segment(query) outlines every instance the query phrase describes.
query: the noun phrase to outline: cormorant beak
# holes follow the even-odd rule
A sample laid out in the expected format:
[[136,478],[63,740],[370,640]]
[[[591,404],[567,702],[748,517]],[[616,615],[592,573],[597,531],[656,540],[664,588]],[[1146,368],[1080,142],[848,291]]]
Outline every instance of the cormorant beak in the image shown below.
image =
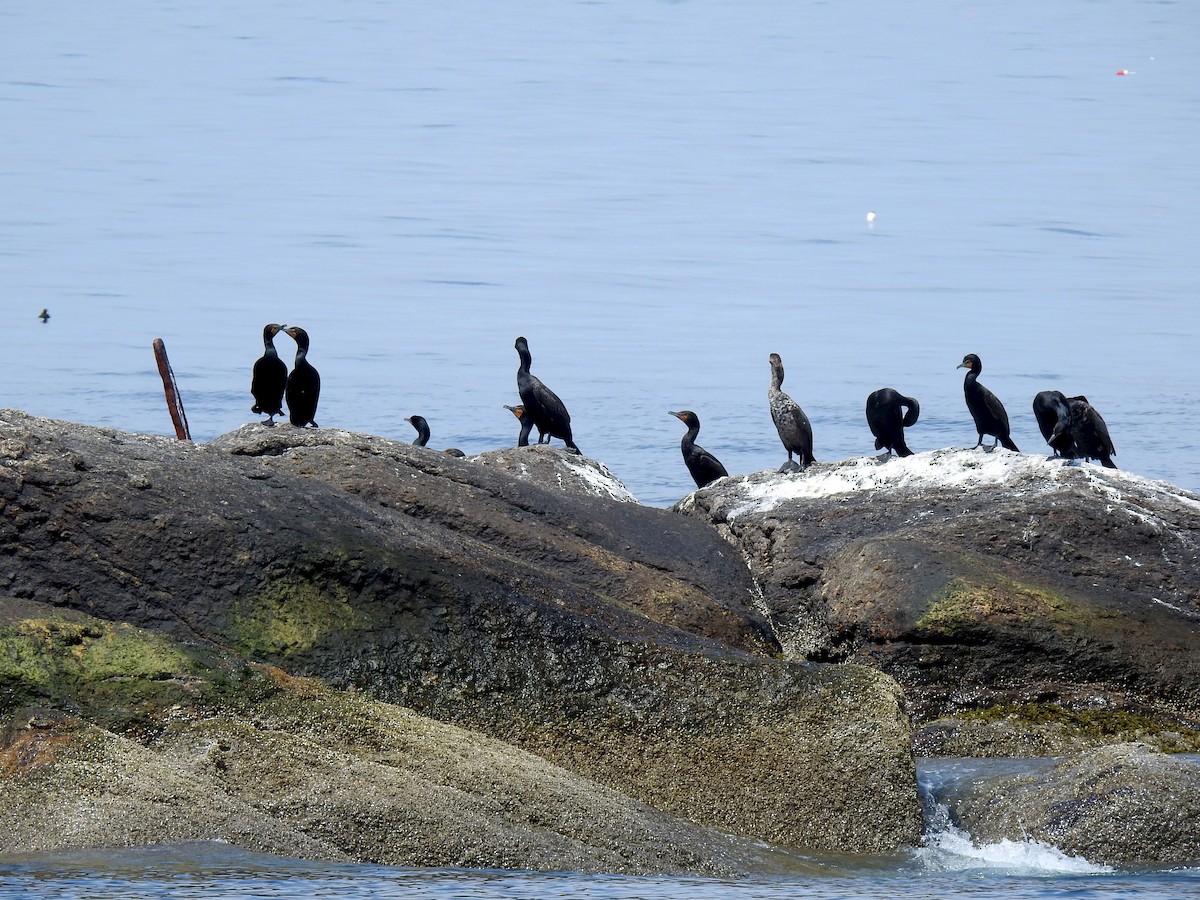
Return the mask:
[[956,368],[970,368],[969,364],[965,362],[959,364]]

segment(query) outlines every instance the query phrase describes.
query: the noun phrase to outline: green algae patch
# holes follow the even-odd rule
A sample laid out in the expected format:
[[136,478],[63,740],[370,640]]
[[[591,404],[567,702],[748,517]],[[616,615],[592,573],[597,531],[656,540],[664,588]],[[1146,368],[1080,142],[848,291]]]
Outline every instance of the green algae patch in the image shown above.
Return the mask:
[[915,631],[944,639],[956,638],[980,629],[990,629],[1006,624],[1027,626],[1039,621],[1057,629],[1072,630],[1089,623],[1089,612],[1069,598],[1052,591],[1011,580],[997,578],[986,582],[955,579],[941,595],[936,596],[915,625]]
[[264,658],[282,658],[311,649],[320,644],[326,635],[355,626],[356,615],[345,587],[335,584],[322,587],[311,581],[299,580],[276,580],[265,590],[236,604],[233,608],[229,635],[236,650],[251,657]]
[[968,724],[1015,726],[1019,728],[1053,729],[1063,737],[1075,735],[1095,744],[1111,744],[1141,742],[1167,753],[1200,752],[1200,730],[1172,721],[1128,710],[1072,710],[1058,705],[1040,703],[1036,704],[1003,704],[981,709],[959,711],[953,718]]

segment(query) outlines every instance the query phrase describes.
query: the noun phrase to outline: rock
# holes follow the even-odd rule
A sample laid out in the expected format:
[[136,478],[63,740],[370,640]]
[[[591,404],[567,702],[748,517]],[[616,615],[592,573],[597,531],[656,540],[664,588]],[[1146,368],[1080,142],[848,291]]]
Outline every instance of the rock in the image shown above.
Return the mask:
[[1200,764],[1159,753],[1143,744],[1121,744],[1101,748],[1065,758],[1047,772],[987,780],[958,801],[951,813],[978,843],[1031,839],[1046,842],[1071,855],[1079,855],[1094,863],[1116,866],[1190,864],[1200,857]]
[[[1038,725],[1048,707],[1063,713],[1059,724],[1071,731],[1078,715],[1106,741],[1152,738],[1177,750],[1200,745],[1200,498],[1161,482],[1151,482],[1128,473],[1004,451],[940,450],[882,462],[871,458],[817,465],[795,476],[764,473],[724,480],[683,500],[676,508],[713,525],[747,558],[772,626],[788,655],[811,659],[852,661],[877,667],[897,679],[918,724],[933,723],[924,747],[962,753],[972,733],[984,739],[1004,737],[999,731],[964,728],[959,714],[986,711],[1008,727],[1023,717]],[[1130,731],[1130,716],[1146,721]]]
[[[1,415],[0,494],[0,591],[62,613],[73,610],[243,661],[269,664],[499,741],[683,823],[792,847],[877,852],[917,841],[920,827],[909,726],[894,681],[866,667],[783,660],[743,559],[700,520],[598,495],[590,488],[601,468],[547,448],[524,448],[483,462],[335,429],[250,426],[201,445],[45,420],[6,410]],[[110,703],[92,705],[86,723],[139,741],[165,700],[131,691],[131,681],[112,681]],[[33,705],[68,709],[79,701],[60,684],[48,695],[36,676],[22,674],[0,712]],[[613,863],[595,847],[610,838],[588,838],[571,867],[606,868]],[[561,852],[539,858],[526,842],[518,864],[535,869],[565,865]],[[176,663],[168,652],[162,678],[139,680],[140,689],[169,682]],[[293,794],[297,813],[310,793],[301,785]],[[477,847],[470,865],[490,864]]]

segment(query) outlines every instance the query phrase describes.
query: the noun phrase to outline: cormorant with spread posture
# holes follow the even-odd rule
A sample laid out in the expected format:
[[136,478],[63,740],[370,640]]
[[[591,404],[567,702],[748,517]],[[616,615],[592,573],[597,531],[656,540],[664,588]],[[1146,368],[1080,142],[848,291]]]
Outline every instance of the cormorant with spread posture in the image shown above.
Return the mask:
[[1077,457],[1069,428],[1070,418],[1069,402],[1062,392],[1055,390],[1040,391],[1033,399],[1032,408],[1041,433],[1054,452],[1051,456],[1072,459]]
[[264,353],[254,364],[252,372],[251,392],[255,402],[250,411],[257,414],[266,414],[270,417],[266,425],[274,425],[274,416],[283,414],[283,400],[288,377],[287,365],[279,357],[273,342],[274,336],[286,326],[272,323],[265,326],[263,332]]
[[297,348],[293,370],[288,376],[285,394],[291,423],[298,427],[304,427],[311,423],[314,427],[318,427],[315,417],[320,391],[320,380],[319,373],[307,360],[307,355],[310,345],[309,335],[302,327],[292,326],[282,330],[296,341]]
[[561,399],[535,376],[530,373],[531,357],[526,338],[517,337],[514,346],[520,356],[520,366],[517,373],[517,385],[525,415],[529,415],[539,432],[538,443],[549,444],[551,437],[557,437],[563,440],[568,448],[577,453],[581,452],[573,441],[569,414]]
[[[904,429],[915,424],[919,416],[919,405],[916,399],[905,396],[891,388],[882,388],[873,392],[868,396],[866,404],[866,416],[871,432],[876,437],[875,449],[887,449],[889,459],[893,452],[900,457],[912,456],[912,451],[907,447],[904,437]],[[907,411],[902,415],[901,408],[906,407]]]
[[1064,426],[1060,424],[1052,437],[1058,437],[1061,431],[1068,432],[1076,454],[1087,459],[1098,459],[1104,467],[1117,468],[1111,457],[1116,452],[1104,420],[1084,397],[1074,397],[1067,400],[1070,413],[1068,423]]
[[1008,449],[1019,452],[1018,448],[1011,439],[1009,421],[1006,411],[1000,400],[977,380],[982,368],[981,359],[974,353],[965,356],[958,368],[968,368],[964,381],[964,393],[967,406],[974,420],[978,434],[977,448],[982,445],[984,434],[993,435],[996,439],[988,450],[994,450],[997,444],[1001,444]]
[[[779,472],[802,470],[815,461],[813,454],[813,438],[810,422],[800,406],[780,389],[784,379],[784,371],[780,355],[772,352],[769,356],[771,375],[768,397],[771,415],[781,441],[788,454],[788,460],[780,467]],[[798,465],[793,459],[793,454],[800,456]]]
[[694,442],[699,433],[700,421],[695,412],[687,410],[669,412],[669,414],[679,418],[689,429],[681,441],[681,450],[684,462],[699,489],[703,488],[719,478],[728,476],[727,470],[715,456]]
[[50,317],[50,314],[48,313],[48,309],[45,308],[39,313],[38,318],[44,323],[46,323]]
[[[427,420],[418,414],[404,419],[411,424],[417,432],[417,436],[412,443],[415,446],[426,447],[430,437],[430,429]],[[442,452],[450,456],[461,458],[465,457],[465,453],[456,448],[448,448],[442,451]]]
[[505,408],[509,410],[516,418],[520,424],[520,430],[517,445],[519,447],[529,446],[529,436],[533,427],[533,421],[532,417],[526,414],[525,407],[522,405],[513,406],[505,405]]

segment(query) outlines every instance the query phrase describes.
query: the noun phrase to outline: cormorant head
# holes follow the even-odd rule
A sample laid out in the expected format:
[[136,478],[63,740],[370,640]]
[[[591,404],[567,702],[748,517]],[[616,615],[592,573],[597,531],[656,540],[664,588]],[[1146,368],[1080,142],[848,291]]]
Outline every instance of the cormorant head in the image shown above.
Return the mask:
[[698,416],[692,411],[686,409],[681,411],[669,411],[670,415],[674,416],[684,422],[689,428],[693,426],[699,426],[699,421]]
[[956,368],[966,368],[978,374],[982,369],[981,359],[974,353],[965,355],[961,364]]
[[281,329],[294,339],[299,347],[307,350],[309,346],[309,337],[306,331],[302,328],[298,326],[291,326]]
[[503,407],[507,409],[519,420],[521,420],[525,414],[525,409],[523,405],[512,406],[506,405]]

